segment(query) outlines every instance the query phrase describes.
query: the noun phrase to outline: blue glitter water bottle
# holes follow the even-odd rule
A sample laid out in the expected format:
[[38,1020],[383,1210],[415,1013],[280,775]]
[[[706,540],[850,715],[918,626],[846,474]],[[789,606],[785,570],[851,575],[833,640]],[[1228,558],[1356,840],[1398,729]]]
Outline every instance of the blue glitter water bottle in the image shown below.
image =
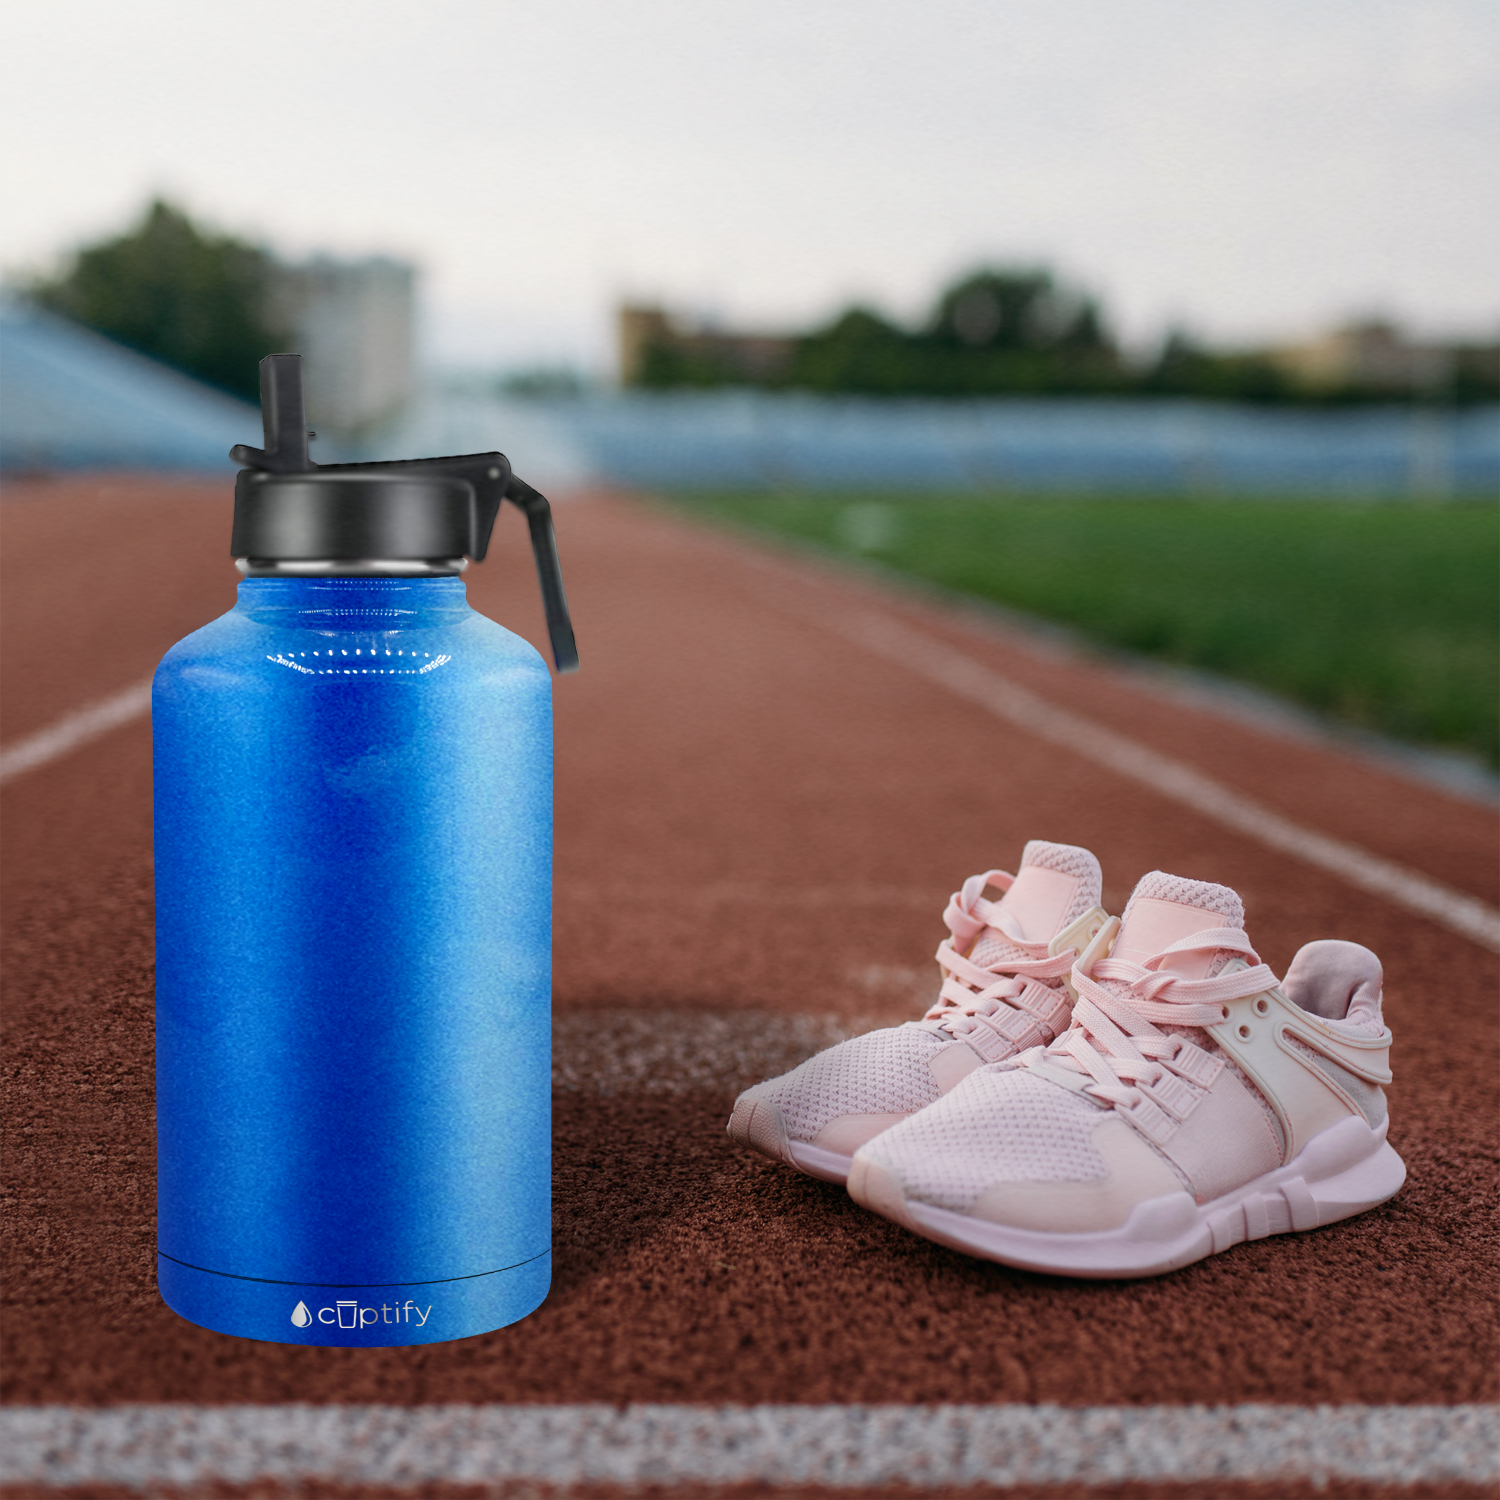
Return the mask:
[[232,550],[244,575],[234,609],[171,648],[154,682],[159,1286],[165,1302],[189,1321],[226,1334],[296,1344],[365,1347],[429,1343],[484,1333],[524,1317],[546,1297],[550,1274],[551,681],[529,644],[470,609],[459,571],[482,557],[503,498],[527,513],[558,671],[578,666],[546,500],[514,476],[500,453],[385,464],[320,466],[309,462],[299,355],[271,355],[260,366],[265,449],[240,448]]

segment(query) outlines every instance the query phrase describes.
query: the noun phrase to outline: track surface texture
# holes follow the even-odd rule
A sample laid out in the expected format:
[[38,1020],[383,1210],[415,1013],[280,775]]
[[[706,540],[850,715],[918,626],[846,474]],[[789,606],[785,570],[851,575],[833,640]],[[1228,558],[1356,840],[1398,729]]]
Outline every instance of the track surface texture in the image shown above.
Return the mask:
[[[1495,1401],[1495,954],[1430,920],[1270,848],[1007,722],[860,644],[847,622],[876,612],[948,645],[1037,694],[1191,766],[1284,816],[1493,905],[1500,901],[1495,813],[1319,747],[1255,730],[1126,682],[1108,664],[684,523],[633,499],[587,495],[558,506],[558,534],[584,669],[557,683],[556,1282],[543,1309],[513,1328],[454,1344],[384,1351],[306,1349],[226,1338],[181,1322],[158,1300],[154,1286],[149,722],[137,718],[11,780],[3,791],[9,1279],[4,1399],[21,1406],[541,1403],[1053,1403],[1069,1407],[1256,1403],[1445,1405]],[[916,1017],[929,1000],[945,899],[969,873],[1014,865],[1028,837],[1086,844],[1101,857],[1112,912],[1150,868],[1231,884],[1245,897],[1251,939],[1278,973],[1304,941],[1337,935],[1381,954],[1394,1043],[1391,1138],[1410,1174],[1395,1200],[1355,1221],[1249,1244],[1146,1283],[1080,1283],[1011,1271],[938,1248],[859,1208],[841,1191],[733,1147],[723,1130],[735,1090],[848,1032]],[[165,648],[233,603],[228,487],[89,478],[11,484],[3,501],[5,745],[148,677]],[[545,640],[521,522],[504,517],[488,562],[468,574],[471,603],[539,644]],[[1011,1495],[1294,1495],[1311,1486],[1224,1484],[1016,1487]],[[1397,1487],[1336,1480],[1318,1494],[1481,1494],[1462,1484]],[[766,1487],[686,1485],[672,1494],[760,1497]],[[280,1494],[279,1487],[219,1485],[194,1494]],[[455,1483],[422,1489],[435,1496],[503,1492]],[[297,1494],[356,1493],[312,1482]]]

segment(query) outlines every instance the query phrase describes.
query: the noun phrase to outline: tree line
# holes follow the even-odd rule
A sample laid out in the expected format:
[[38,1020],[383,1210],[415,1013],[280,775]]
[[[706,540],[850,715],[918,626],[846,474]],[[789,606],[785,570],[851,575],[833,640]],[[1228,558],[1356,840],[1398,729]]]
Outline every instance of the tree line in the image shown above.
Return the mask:
[[1180,396],[1262,403],[1330,404],[1396,400],[1493,401],[1500,395],[1500,372],[1492,346],[1458,346],[1442,351],[1441,379],[1309,379],[1274,351],[1227,352],[1210,349],[1181,331],[1170,335],[1150,360],[1130,359],[1120,348],[1097,301],[1067,285],[1046,268],[999,266],[972,270],[941,291],[925,320],[905,328],[869,306],[852,305],[821,327],[777,340],[703,331],[681,333],[659,314],[642,342],[626,382],[655,389],[738,385],[883,396],[970,397],[999,395]]
[[[1308,380],[1272,351],[1225,352],[1209,349],[1182,333],[1174,334],[1145,363],[1125,356],[1097,300],[1066,284],[1043,266],[977,268],[941,290],[926,318],[907,328],[867,305],[850,306],[822,326],[780,338],[679,330],[660,312],[647,312],[623,377],[626,383],[653,389],[740,386],[885,396],[970,397],[997,395],[1189,396],[1263,403],[1341,403],[1407,398],[1464,403],[1500,399],[1500,362],[1492,345],[1456,345],[1442,352],[1439,380]],[[203,228],[179,207],[158,198],[131,229],[79,249],[54,276],[37,279],[29,289],[37,302],[238,397],[257,399],[257,363],[264,353],[291,347],[292,335],[276,297],[280,264],[267,248]]]

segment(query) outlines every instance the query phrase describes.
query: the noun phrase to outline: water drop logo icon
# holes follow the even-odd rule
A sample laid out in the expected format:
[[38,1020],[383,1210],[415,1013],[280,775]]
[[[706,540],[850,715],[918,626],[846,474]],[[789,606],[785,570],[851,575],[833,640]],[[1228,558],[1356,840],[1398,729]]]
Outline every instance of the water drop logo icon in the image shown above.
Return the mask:
[[299,1300],[291,1315],[291,1321],[297,1328],[306,1328],[312,1321],[312,1315],[304,1302]]

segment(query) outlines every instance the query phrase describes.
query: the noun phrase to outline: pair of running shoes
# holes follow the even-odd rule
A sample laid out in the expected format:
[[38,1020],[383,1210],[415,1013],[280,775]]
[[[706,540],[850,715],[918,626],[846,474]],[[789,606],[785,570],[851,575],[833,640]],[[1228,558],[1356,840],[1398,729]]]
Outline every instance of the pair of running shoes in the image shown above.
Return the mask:
[[1160,1275],[1251,1239],[1327,1225],[1375,1207],[1400,1190],[1406,1168],[1386,1139],[1390,1035],[1381,1018],[1382,970],[1375,953],[1349,941],[1307,943],[1279,981],[1250,946],[1240,897],[1226,886],[1153,872],[1141,878],[1119,920],[1102,909],[1100,863],[1080,847],[1032,840],[1014,877],[998,869],[968,879],[943,914],[951,935],[938,949],[941,992],[922,1020],[853,1037],[740,1094],[727,1129],[734,1140],[818,1178],[845,1185],[855,1201],[917,1234],[966,1253],[1032,1271],[1093,1278]]

